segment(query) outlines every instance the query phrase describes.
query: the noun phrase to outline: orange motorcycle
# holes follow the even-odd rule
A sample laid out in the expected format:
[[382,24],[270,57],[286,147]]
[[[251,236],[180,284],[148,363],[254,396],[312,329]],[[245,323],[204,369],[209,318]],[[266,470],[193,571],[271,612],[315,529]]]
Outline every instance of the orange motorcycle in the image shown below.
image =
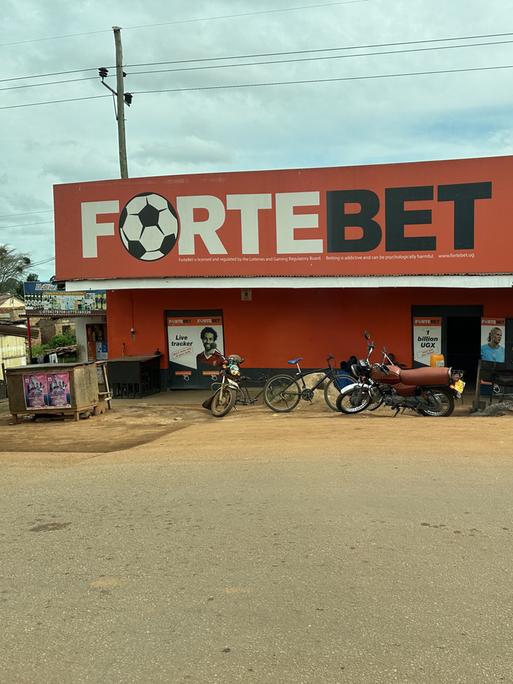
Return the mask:
[[370,358],[375,347],[366,331],[365,336],[368,346],[367,358],[361,360],[352,366],[352,372],[358,380],[342,390],[337,399],[337,409],[344,414],[360,413],[366,409],[373,410],[384,404],[395,410],[395,415],[402,410],[411,409],[424,416],[439,417],[449,416],[454,412],[455,398],[461,397],[465,384],[462,379],[464,371],[454,370],[448,367],[424,367],[412,369],[404,369],[393,363],[384,348],[382,362],[371,364]]

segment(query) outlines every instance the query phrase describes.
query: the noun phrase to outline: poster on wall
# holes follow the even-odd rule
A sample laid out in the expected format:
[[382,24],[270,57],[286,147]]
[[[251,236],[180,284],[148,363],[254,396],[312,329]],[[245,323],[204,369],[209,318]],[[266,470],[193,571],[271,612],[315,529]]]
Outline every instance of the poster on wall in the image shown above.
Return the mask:
[[505,363],[505,349],[504,345],[505,335],[505,318],[481,318],[481,360],[501,363]]
[[102,290],[67,292],[59,289],[56,283],[31,281],[23,283],[25,307],[30,314],[75,316],[83,315],[104,314],[106,310],[106,292]]
[[62,373],[50,373],[47,375],[48,391],[48,405],[55,408],[71,408],[71,400],[70,377],[68,372],[64,372]]
[[183,383],[189,383],[192,378],[204,378],[210,381],[211,377],[217,375],[224,353],[224,338],[222,314],[218,312],[178,312],[167,312],[167,322],[168,344],[170,367],[176,377],[181,378]]
[[23,374],[23,382],[25,403],[26,409],[45,409],[48,405],[48,390],[47,375],[44,373],[36,373],[32,374]]
[[441,318],[413,318],[414,363],[430,366],[430,358],[432,354],[440,355],[442,348],[442,323]]

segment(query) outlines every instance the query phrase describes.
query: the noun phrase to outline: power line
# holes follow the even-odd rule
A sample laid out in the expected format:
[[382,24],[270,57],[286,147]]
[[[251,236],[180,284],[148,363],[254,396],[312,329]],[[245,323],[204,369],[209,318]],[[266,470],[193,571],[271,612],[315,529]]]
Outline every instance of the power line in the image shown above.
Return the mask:
[[58,100],[44,101],[39,102],[5,106],[1,107],[0,106],[0,110],[7,109],[21,108],[44,105],[51,104],[64,103],[77,101],[81,101],[104,98],[110,98],[112,95],[98,95],[96,96],[90,96],[75,98],[70,98]]
[[[282,60],[273,60],[250,62],[244,62],[233,64],[219,64],[167,69],[157,69],[145,71],[137,71],[129,72],[129,75],[144,75],[162,73],[171,73],[230,68],[260,65],[271,65],[343,59],[359,57],[378,56],[454,49],[511,44],[513,40],[505,40],[458,45],[441,45],[419,48],[409,48],[402,50],[394,50],[375,52],[353,54],[333,55],[313,57],[305,57]],[[61,84],[81,82],[89,80],[96,80],[97,76],[77,79],[68,79],[64,80],[4,87],[0,88],[0,91],[4,91]]]
[[[172,20],[172,21],[149,24],[124,27],[124,30],[132,30],[164,26],[227,19],[266,14],[278,13],[342,5],[368,2],[371,0],[340,0],[342,1],[277,9],[261,10],[252,12],[197,18]],[[0,44],[0,47],[7,47],[36,42],[92,35],[103,33],[110,33],[112,29],[104,29],[92,31],[59,35]]]
[[210,86],[193,87],[143,91],[133,91],[133,95],[164,93],[201,91],[210,90],[230,89],[275,86],[296,85],[350,81],[380,79],[417,76],[460,73],[471,72],[509,69],[513,68],[513,64],[509,65],[501,65],[486,67],[481,67],[415,72],[385,74],[362,76],[338,77],[322,79],[315,79],[288,81],[271,82]]
[[[4,78],[5,79],[0,79],[0,83],[13,81],[47,77],[65,75],[90,71],[98,72],[98,66],[93,68],[86,68],[70,70],[40,74],[24,76]],[[115,66],[110,66],[106,68],[115,68]]]
[[285,8],[279,8],[227,15],[220,15],[198,19],[173,20],[168,22],[162,22],[158,23],[132,26],[125,27],[125,30],[148,28],[204,21],[209,21],[243,17],[286,12],[334,6],[339,5],[356,4],[364,2],[368,2],[371,0],[343,0],[343,1],[323,3],[321,4],[307,5]]
[[210,62],[224,60],[282,56],[287,56],[299,54],[318,53],[337,51],[383,48],[388,47],[398,47],[404,45],[413,45],[429,43],[444,42],[466,40],[476,40],[486,38],[500,38],[513,36],[513,32],[505,32],[494,34],[480,34],[468,36],[428,39],[372,44],[368,44],[326,48],[291,51],[287,51],[260,53],[251,53],[243,55],[222,56],[218,57],[200,58],[144,63],[124,64],[125,68],[148,66],[155,66],[171,64],[183,64],[199,62]]
[[5,226],[0,225],[0,230],[16,228],[21,227],[26,227],[40,225],[49,224],[53,224],[53,221],[44,221],[40,222],[30,223],[17,224],[13,225]]
[[[396,47],[404,45],[413,45],[442,42],[499,38],[513,36],[513,32],[503,32],[505,33],[483,34],[419,40],[357,45],[292,51],[282,51],[213,57],[163,61],[144,63],[124,64],[125,68],[174,64],[185,64],[201,62],[213,62],[227,60],[285,56],[365,49]],[[85,68],[6,78],[0,79],[0,83],[7,82],[73,74],[91,71],[97,72],[98,67]],[[111,65],[105,68],[111,69],[116,67]]]
[[2,219],[20,216],[28,215],[32,214],[53,213],[53,209],[49,210],[32,211],[24,212],[20,212],[12,214],[2,215],[0,215],[0,219]]
[[18,89],[22,89],[47,86],[59,84],[63,84],[80,82],[92,80],[97,80],[97,76],[93,77],[90,77],[74,79],[70,79],[55,81],[21,85],[4,87],[0,88],[0,91],[6,91]]
[[[165,89],[141,91],[132,91],[133,95],[147,94],[221,90],[264,87],[273,86],[299,85],[336,82],[366,80],[433,75],[463,73],[509,69],[513,68],[513,64],[509,65],[500,65],[484,67],[476,67],[440,70],[371,75],[363,76],[335,77],[331,78],[265,82],[260,83],[228,84],[213,86],[205,86]],[[101,95],[76,98],[72,98],[4,106],[0,107],[0,110],[37,106],[95,99],[110,97],[109,95]]]
[[333,55],[314,57],[305,57],[282,60],[274,60],[250,62],[243,62],[236,64],[211,65],[188,67],[182,67],[170,69],[163,69],[144,71],[138,71],[130,72],[129,75],[142,75],[160,73],[180,72],[219,69],[260,65],[269,65],[319,61],[354,58],[358,57],[381,56],[387,55],[411,53],[476,47],[509,44],[513,43],[512,40],[470,44],[437,46],[418,48],[410,48],[402,50],[394,50],[353,54]]
[[55,257],[51,257],[44,260],[28,264],[28,268],[36,267],[41,265],[46,264],[50,262],[55,261]]

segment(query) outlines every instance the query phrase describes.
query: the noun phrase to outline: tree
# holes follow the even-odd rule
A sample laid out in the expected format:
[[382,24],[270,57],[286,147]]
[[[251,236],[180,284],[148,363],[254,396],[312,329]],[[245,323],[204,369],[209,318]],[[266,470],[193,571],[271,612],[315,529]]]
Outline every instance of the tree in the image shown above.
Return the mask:
[[20,284],[23,280],[23,276],[31,264],[30,258],[25,254],[20,253],[6,245],[0,245],[0,293],[13,293],[17,292]]

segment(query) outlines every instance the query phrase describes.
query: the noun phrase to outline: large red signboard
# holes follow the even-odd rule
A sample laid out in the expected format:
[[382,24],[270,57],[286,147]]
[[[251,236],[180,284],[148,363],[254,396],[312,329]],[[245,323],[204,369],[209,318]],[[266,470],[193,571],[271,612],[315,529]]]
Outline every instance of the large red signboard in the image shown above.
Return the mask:
[[316,276],[499,273],[513,272],[513,232],[510,227],[513,212],[513,157],[370,166],[157,177],[61,185],[54,187],[57,275],[61,280],[84,279],[238,276]]

